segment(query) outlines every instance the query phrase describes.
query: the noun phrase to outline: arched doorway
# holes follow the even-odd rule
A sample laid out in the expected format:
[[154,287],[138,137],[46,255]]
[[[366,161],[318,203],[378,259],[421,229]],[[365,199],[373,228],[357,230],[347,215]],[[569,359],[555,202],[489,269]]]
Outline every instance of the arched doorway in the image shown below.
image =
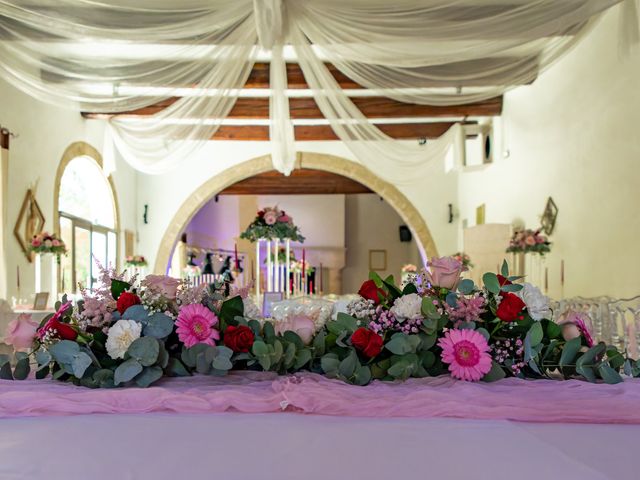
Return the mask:
[[[438,255],[435,243],[423,218],[407,197],[393,185],[377,176],[364,167],[354,162],[334,155],[304,152],[299,152],[297,156],[296,167],[330,172],[350,178],[367,187],[387,202],[400,216],[409,228],[415,238],[423,258]],[[174,247],[182,231],[202,206],[217,194],[228,187],[253,176],[267,172],[273,169],[270,155],[264,155],[245,162],[237,166],[230,168],[211,178],[196,189],[177,211],[164,234],[159,247],[154,267],[155,273],[165,273]]]

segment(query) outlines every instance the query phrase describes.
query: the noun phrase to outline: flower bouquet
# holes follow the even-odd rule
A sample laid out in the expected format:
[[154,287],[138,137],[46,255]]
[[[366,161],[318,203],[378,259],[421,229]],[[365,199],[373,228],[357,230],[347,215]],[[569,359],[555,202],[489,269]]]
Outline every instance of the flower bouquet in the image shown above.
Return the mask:
[[30,373],[30,356],[37,362],[36,378],[48,377],[92,388],[136,385],[144,388],[167,376],[224,375],[231,370],[271,371],[283,374],[306,370],[362,386],[375,379],[386,381],[446,374],[465,381],[494,381],[509,376],[524,378],[575,378],[594,382],[619,383],[624,375],[640,377],[640,363],[604,343],[594,344],[585,317],[570,311],[559,324],[552,321],[548,301],[534,285],[515,283],[521,279],[510,275],[505,261],[499,274],[485,272],[481,286],[460,277],[464,266],[453,258],[432,259],[428,269],[400,290],[390,277],[383,279],[374,273],[361,287],[358,297],[335,319],[318,328],[311,319],[301,317],[278,322],[250,318],[242,291],[225,298],[222,285],[192,287],[171,277],[151,275],[140,281],[127,282],[113,271],[103,271],[98,289],[91,293],[81,290],[82,298],[75,306],[65,300],[57,305],[57,312],[37,324],[24,318],[11,325],[4,342],[29,351],[16,353],[16,366],[12,368],[6,356],[0,357],[0,379],[25,379]]
[[550,252],[551,243],[546,236],[541,234],[539,228],[538,230],[524,229],[525,230],[515,231],[506,250],[507,253],[535,253],[542,256],[546,253]]
[[470,256],[463,252],[458,252],[453,255],[453,258],[462,263],[462,265],[468,269],[473,268],[474,265],[471,261]]
[[45,254],[50,253],[58,256],[66,254],[67,249],[63,240],[58,236],[55,233],[51,234],[47,232],[42,232],[39,234],[34,236],[29,246],[31,252],[38,254]]
[[278,209],[278,207],[267,207],[257,212],[256,218],[254,220],[240,236],[240,238],[255,242],[261,239],[271,240],[274,239],[289,239],[293,241],[304,242],[305,238],[301,234],[299,228],[293,224],[293,220],[291,216],[287,215],[285,211]]
[[129,267],[143,267],[147,266],[147,262],[144,256],[138,255],[134,255],[130,256],[126,256],[125,261],[126,266]]

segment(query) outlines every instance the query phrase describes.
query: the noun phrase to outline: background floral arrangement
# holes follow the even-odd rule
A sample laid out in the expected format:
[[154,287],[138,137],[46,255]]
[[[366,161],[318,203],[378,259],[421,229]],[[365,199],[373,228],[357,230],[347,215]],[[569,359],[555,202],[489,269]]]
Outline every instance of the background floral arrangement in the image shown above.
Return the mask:
[[453,255],[453,258],[462,263],[462,265],[468,269],[473,268],[473,264],[471,260],[470,256],[463,252],[458,252]]
[[237,291],[224,299],[220,286],[191,286],[173,278],[155,275],[126,282],[112,271],[103,271],[100,288],[92,293],[82,291],[82,300],[75,306],[65,300],[57,306],[57,312],[37,325],[26,316],[11,323],[4,342],[31,352],[18,352],[13,370],[6,356],[0,358],[0,379],[24,379],[30,374],[29,357],[33,355],[38,365],[35,378],[48,377],[93,388],[132,385],[147,387],[165,376],[186,376],[194,374],[224,375],[231,370],[264,370],[284,374],[305,370],[359,385],[367,385],[372,379],[393,380],[448,374],[455,378],[470,381],[493,381],[509,376],[524,378],[576,378],[594,382],[616,383],[623,380],[622,374],[640,377],[640,363],[604,343],[594,344],[584,316],[569,311],[559,324],[552,322],[548,301],[534,285],[514,283],[520,279],[510,275],[505,261],[500,274],[484,273],[482,287],[460,277],[464,266],[451,257],[432,260],[416,281],[399,290],[391,276],[383,280],[375,273],[363,284],[356,299],[337,318],[318,329],[310,319],[301,317],[279,322],[250,318],[248,291]]
[[260,239],[288,239],[302,243],[305,239],[301,234],[299,228],[293,224],[293,219],[286,212],[275,207],[268,207],[257,212],[257,216],[244,232],[241,233],[240,238],[246,239],[252,242],[256,242]]
[[138,267],[142,267],[147,266],[147,262],[144,256],[138,255],[133,255],[131,256],[127,256],[125,259],[125,263],[127,266]]
[[513,234],[508,247],[506,250],[507,253],[536,253],[542,255],[549,252],[551,244],[546,236],[540,233],[540,229],[537,230],[526,229],[517,231]]
[[30,250],[35,253],[42,254],[51,253],[59,256],[66,254],[67,250],[65,243],[61,238],[54,233],[51,234],[45,231],[33,237],[30,244]]

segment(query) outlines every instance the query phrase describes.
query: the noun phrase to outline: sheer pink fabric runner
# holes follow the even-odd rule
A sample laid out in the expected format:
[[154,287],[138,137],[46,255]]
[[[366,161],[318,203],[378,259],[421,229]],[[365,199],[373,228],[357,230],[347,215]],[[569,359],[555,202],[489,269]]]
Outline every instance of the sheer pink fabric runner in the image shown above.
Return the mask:
[[413,379],[403,383],[376,382],[366,387],[356,387],[309,373],[279,377],[268,373],[238,372],[225,377],[200,376],[165,379],[148,389],[130,388],[94,390],[48,380],[0,381],[0,418],[16,417],[122,413],[210,413],[233,412],[262,413],[288,411],[326,415],[365,417],[406,417],[429,418],[441,417],[559,423],[599,423],[640,424],[640,380],[630,380],[618,385],[591,384],[579,381],[530,381],[507,379],[493,384],[460,382],[445,376],[435,378]]

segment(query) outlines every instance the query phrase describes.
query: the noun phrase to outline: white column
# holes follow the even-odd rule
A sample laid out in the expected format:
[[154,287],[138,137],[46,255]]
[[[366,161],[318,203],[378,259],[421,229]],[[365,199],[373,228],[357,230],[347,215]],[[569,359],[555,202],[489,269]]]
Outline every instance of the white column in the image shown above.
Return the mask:
[[267,248],[267,291],[270,292],[272,291],[272,283],[273,273],[272,269],[271,248],[272,244],[271,240],[267,240],[266,242]]
[[255,278],[256,304],[260,306],[260,271],[261,273],[260,264],[260,239],[256,243],[256,266],[255,264],[256,273]]
[[281,292],[280,283],[280,273],[279,250],[279,239],[273,239],[274,251],[274,270],[275,274],[274,283],[274,291]]
[[286,279],[285,283],[286,291],[286,297],[289,298],[290,296],[290,239],[285,239],[286,258],[286,262],[285,271]]

